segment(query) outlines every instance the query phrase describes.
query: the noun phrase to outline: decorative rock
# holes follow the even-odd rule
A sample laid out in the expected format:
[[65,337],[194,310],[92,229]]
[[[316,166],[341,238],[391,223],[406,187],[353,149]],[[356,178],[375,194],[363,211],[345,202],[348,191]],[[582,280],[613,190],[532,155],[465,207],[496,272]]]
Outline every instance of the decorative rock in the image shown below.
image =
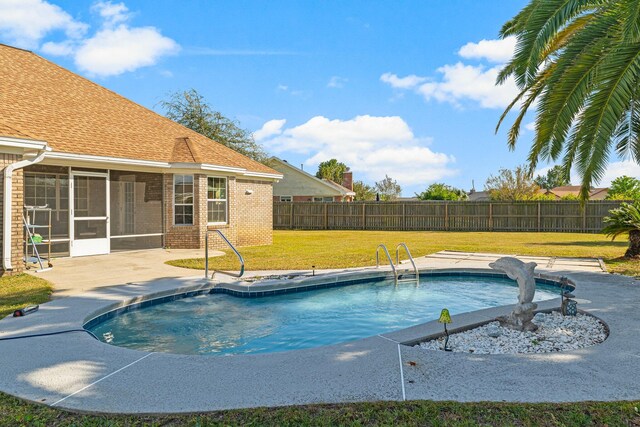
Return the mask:
[[[478,354],[546,353],[578,349],[601,343],[607,338],[606,327],[595,317],[581,313],[576,316],[563,316],[558,312],[551,313],[538,313],[535,317],[539,327],[537,331],[520,331],[500,326],[498,322],[493,322],[468,331],[450,335],[449,345],[454,352],[462,352]],[[441,350],[443,338],[420,343],[417,347],[427,350]],[[499,334],[493,338],[493,332],[497,330]]]
[[487,329],[486,333],[488,337],[495,338],[499,337],[501,334],[500,328],[496,325],[491,324]]

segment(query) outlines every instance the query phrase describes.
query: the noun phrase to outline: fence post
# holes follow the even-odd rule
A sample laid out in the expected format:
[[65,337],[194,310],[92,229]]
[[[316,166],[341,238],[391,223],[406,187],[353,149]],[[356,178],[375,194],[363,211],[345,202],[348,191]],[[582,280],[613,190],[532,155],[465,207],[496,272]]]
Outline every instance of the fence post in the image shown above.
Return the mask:
[[448,204],[449,203],[445,202],[445,230],[448,230],[449,228],[449,223],[448,208]]
[[362,208],[362,229],[365,230],[366,230],[366,203],[363,203]]
[[402,231],[406,231],[406,217],[405,208],[406,206],[404,202],[402,205],[402,225],[401,229]]
[[293,203],[291,203],[290,216],[290,229],[294,230],[294,210],[295,204]]
[[537,204],[537,231],[540,232],[541,230],[541,204],[539,201]]
[[586,214],[588,201],[585,201],[584,206],[581,206],[582,210],[583,217],[582,220],[582,232],[585,233],[587,232],[586,227]]
[[493,231],[493,219],[492,210],[493,204],[491,203],[489,203],[489,230],[492,231]]
[[327,230],[328,228],[328,203],[325,203],[324,206],[324,229]]

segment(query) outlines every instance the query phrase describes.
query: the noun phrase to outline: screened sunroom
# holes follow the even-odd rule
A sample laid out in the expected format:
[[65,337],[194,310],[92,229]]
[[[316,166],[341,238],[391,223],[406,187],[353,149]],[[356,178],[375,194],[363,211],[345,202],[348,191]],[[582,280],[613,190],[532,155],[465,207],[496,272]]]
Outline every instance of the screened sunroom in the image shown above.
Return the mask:
[[[24,207],[34,206],[50,208],[52,253],[57,256],[76,256],[106,254],[114,251],[159,248],[163,246],[163,205],[162,174],[113,170],[37,165],[24,169]],[[30,223],[47,223],[47,211],[36,211]]]

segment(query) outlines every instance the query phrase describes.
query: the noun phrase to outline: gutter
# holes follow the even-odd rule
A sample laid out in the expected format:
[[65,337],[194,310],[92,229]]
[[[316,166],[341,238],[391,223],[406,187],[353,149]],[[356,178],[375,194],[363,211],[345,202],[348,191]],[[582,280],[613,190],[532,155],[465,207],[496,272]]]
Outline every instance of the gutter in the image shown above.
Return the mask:
[[12,222],[12,180],[14,171],[40,162],[44,159],[46,152],[52,150],[46,147],[41,149],[35,157],[30,159],[26,159],[10,164],[4,169],[3,208],[3,236],[2,247],[3,269],[6,271],[13,270],[11,259],[12,233],[11,234]]

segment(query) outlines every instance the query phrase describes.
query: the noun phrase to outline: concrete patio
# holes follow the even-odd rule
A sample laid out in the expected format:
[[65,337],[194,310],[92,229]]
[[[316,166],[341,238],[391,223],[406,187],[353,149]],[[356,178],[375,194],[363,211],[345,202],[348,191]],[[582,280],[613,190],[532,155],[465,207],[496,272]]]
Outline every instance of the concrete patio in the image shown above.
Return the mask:
[[[194,276],[196,271],[167,265],[166,261],[177,259],[204,257],[204,250],[194,249],[151,249],[135,251],[117,252],[105,255],[69,258],[59,258],[53,260],[54,268],[48,271],[35,273],[33,268],[26,272],[54,283],[53,299],[79,294],[100,287],[140,282],[163,278],[173,278]],[[210,251],[210,256],[219,256],[225,253],[218,251]]]
[[[0,341],[1,391],[48,405],[86,411],[129,413],[159,413],[205,411],[233,408],[335,402],[420,399],[474,401],[550,402],[640,399],[640,343],[636,337],[640,324],[640,287],[635,279],[603,272],[597,260],[578,260],[535,257],[539,272],[556,276],[565,275],[575,282],[579,308],[602,319],[610,328],[609,338],[600,345],[573,351],[546,354],[480,355],[423,350],[402,344],[439,332],[442,326],[434,321],[398,331],[336,345],[289,352],[213,357],[141,352],[104,344],[82,332],[4,341]],[[6,318],[0,322],[0,338],[81,328],[85,320],[112,306],[150,294],[164,295],[191,290],[209,289],[212,285],[199,277],[150,280],[122,286],[100,288],[43,305],[38,313],[22,318]],[[485,267],[500,255],[442,252],[417,259],[422,271],[454,268],[469,271]],[[453,316],[453,328],[490,320],[511,310],[510,305]],[[346,278],[373,272],[373,267],[340,272]],[[559,299],[541,302],[539,309],[558,307]],[[322,276],[298,280],[321,280]],[[233,286],[226,282],[216,286]]]

